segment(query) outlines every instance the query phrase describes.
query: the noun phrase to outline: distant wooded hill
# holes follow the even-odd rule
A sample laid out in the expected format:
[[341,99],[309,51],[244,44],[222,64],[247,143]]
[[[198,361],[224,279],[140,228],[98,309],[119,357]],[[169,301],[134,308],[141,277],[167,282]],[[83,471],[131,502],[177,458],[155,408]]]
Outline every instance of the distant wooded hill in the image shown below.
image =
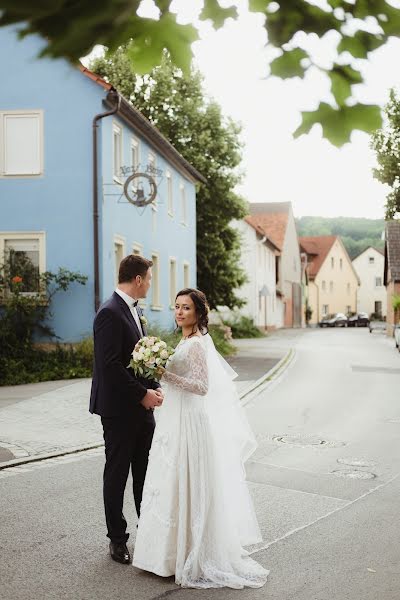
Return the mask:
[[371,219],[361,218],[339,217],[335,218],[313,217],[309,216],[296,219],[297,230],[299,236],[339,235],[343,242],[351,259],[353,259],[370,245],[383,250],[384,246],[384,242],[381,237],[385,227],[385,221],[379,219],[375,220]]

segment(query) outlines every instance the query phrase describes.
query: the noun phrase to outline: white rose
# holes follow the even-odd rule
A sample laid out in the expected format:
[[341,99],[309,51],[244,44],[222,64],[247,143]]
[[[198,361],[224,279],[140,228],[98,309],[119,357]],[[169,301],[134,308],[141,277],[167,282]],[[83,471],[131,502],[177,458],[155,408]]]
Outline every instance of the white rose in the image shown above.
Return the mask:
[[150,347],[154,344],[153,343],[151,339],[152,338],[148,338],[145,342],[146,347]]
[[156,362],[157,365],[160,365],[162,363],[162,359],[160,358],[156,358],[155,362]]
[[167,359],[169,356],[168,352],[166,351],[168,350],[162,350],[160,354],[160,357],[163,359]]
[[166,342],[162,341],[160,342],[158,343],[160,344],[158,344],[160,348],[166,348],[167,346]]
[[152,351],[156,353],[157,352],[159,351],[159,346],[160,345],[156,344],[151,348]]
[[152,365],[153,365],[157,362],[156,361],[155,357],[151,357],[147,362],[151,364]]

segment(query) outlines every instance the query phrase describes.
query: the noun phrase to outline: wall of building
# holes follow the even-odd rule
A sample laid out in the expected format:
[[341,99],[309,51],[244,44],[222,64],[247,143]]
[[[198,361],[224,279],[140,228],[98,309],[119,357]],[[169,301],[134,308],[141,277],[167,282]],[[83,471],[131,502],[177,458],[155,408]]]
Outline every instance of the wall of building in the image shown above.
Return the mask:
[[357,300],[358,280],[347,254],[341,242],[338,238],[332,246],[315,279],[315,285],[318,286],[319,294],[318,314],[313,315],[313,320],[317,318],[317,322],[327,313],[343,312],[345,315],[349,312],[356,312],[357,308]]
[[353,260],[353,265],[360,279],[360,286],[358,291],[357,304],[357,312],[375,313],[375,303],[380,302],[382,306],[382,316],[385,317],[387,312],[387,295],[385,287],[383,284],[384,274],[384,256],[374,248],[369,248]]
[[60,292],[54,299],[52,307],[53,318],[51,324],[62,339],[73,341],[91,333],[91,325],[94,315],[93,278],[92,197],[92,120],[95,114],[103,110],[102,99],[105,91],[64,60],[37,59],[38,54],[43,46],[43,40],[36,36],[28,36],[22,40],[18,40],[14,29],[2,27],[0,31],[0,55],[8,59],[0,61],[0,111],[41,111],[43,120],[43,169],[41,174],[29,176],[0,176],[0,231],[2,235],[12,232],[21,233],[44,232],[44,269],[55,272],[60,266],[87,275],[89,280],[85,286],[74,285],[66,292]]

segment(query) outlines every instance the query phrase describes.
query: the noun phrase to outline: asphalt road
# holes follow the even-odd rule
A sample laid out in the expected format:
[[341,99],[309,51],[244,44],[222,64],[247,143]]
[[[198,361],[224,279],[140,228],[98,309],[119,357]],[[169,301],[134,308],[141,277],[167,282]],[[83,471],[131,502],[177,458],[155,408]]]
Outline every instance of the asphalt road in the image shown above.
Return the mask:
[[[198,597],[232,599],[237,598],[285,600],[400,600],[400,357],[389,340],[379,334],[369,334],[367,330],[323,330],[285,333],[277,338],[277,344],[294,346],[297,355],[289,368],[246,407],[250,421],[259,440],[259,447],[247,465],[248,478],[264,538],[264,543],[252,549],[255,558],[271,570],[270,580],[263,589],[235,591],[227,589],[202,591],[177,588],[172,578],[164,579],[112,562],[107,553],[101,493],[102,451],[98,450],[20,467],[0,474],[0,598],[6,600],[66,599],[71,600],[163,599],[176,596],[178,600]],[[126,512],[131,532],[135,530],[134,510],[130,489],[126,489]]]

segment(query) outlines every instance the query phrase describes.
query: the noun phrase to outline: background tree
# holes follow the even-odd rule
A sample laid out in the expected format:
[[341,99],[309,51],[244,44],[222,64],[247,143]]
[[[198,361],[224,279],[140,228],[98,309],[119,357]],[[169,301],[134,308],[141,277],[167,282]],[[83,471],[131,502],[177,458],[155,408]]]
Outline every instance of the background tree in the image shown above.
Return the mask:
[[[357,128],[371,133],[382,125],[380,107],[352,101],[352,87],[363,82],[359,59],[367,59],[373,51],[385,44],[391,36],[400,37],[400,10],[385,0],[326,0],[317,7],[314,0],[292,0],[278,3],[273,0],[249,0],[249,10],[264,15],[269,45],[281,50],[281,54],[270,63],[271,73],[281,78],[298,77],[303,78],[309,69],[316,68],[326,73],[330,79],[334,104],[321,102],[316,110],[304,112],[302,124],[295,132],[295,136],[308,133],[315,123],[321,123],[324,136],[337,146],[349,141],[352,130]],[[73,61],[89,53],[95,44],[102,44],[113,50],[133,38],[129,56],[137,73],[147,73],[162,62],[163,50],[168,50],[174,64],[188,73],[192,56],[191,45],[199,36],[193,24],[179,24],[175,13],[170,10],[171,0],[153,0],[159,11],[159,19],[144,18],[137,14],[141,0],[104,0],[97,2],[90,0],[59,0],[53,3],[46,0],[0,0],[0,25],[21,24],[21,35],[39,33],[47,41],[43,53],[55,57],[65,57]],[[332,31],[337,35],[336,57],[328,68],[321,66],[310,54],[298,33],[303,32],[308,36],[322,38]],[[217,0],[204,0],[200,20],[211,20],[216,28],[222,27],[227,19],[237,18],[237,2],[223,8]]]
[[391,190],[387,196],[385,210],[386,208],[386,219],[393,219],[397,213],[400,213],[400,98],[393,88],[390,92],[389,101],[385,108],[385,113],[387,118],[387,122],[384,128],[378,131],[373,135],[371,144],[376,153],[378,165],[374,170],[374,176],[381,182],[390,186]]
[[197,195],[197,263],[198,285],[206,294],[211,306],[225,305],[231,308],[242,306],[243,301],[236,296],[235,290],[245,282],[245,273],[239,268],[240,238],[237,232],[229,226],[231,220],[245,217],[247,205],[233,190],[240,179],[238,168],[241,158],[240,127],[230,119],[225,119],[218,104],[206,97],[202,87],[202,77],[197,70],[184,75],[167,56],[163,57],[162,64],[148,75],[140,76],[134,72],[130,59],[131,45],[119,48],[114,54],[96,60],[90,68],[108,80],[137,108],[149,119],[186,159],[207,179],[207,184],[200,186]]
[[337,217],[333,218],[310,216],[305,216],[296,220],[297,229],[299,236],[339,235],[351,259],[353,259],[370,246],[372,246],[380,250],[384,250],[384,242],[381,238],[385,228],[385,223],[383,219],[374,219],[347,217]]

